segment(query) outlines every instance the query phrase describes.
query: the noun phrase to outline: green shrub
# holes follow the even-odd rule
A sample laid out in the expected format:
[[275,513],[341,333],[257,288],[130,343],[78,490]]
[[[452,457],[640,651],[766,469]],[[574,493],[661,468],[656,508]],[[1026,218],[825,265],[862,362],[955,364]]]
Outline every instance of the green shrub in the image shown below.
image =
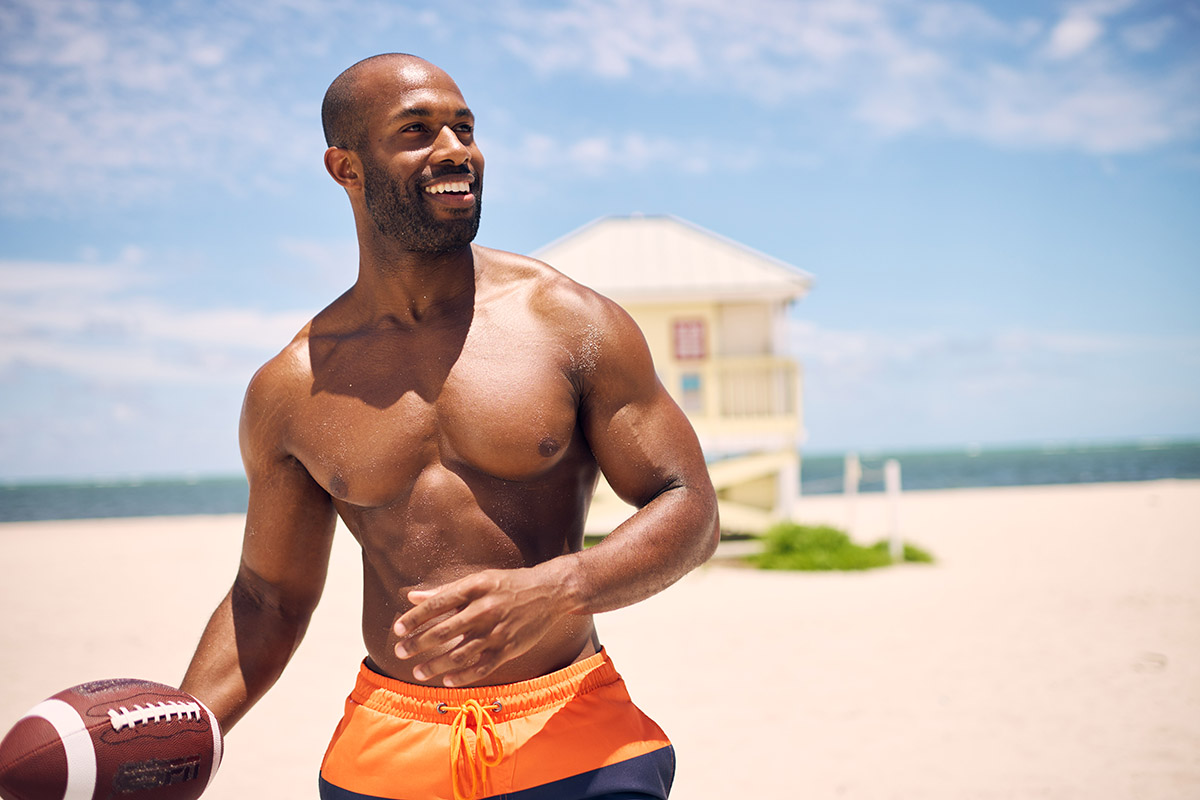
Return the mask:
[[[910,543],[903,542],[903,561],[907,563],[934,563],[934,558],[930,553]],[[877,541],[871,548],[879,550],[885,553],[890,553],[890,547],[888,539]]]
[[[764,536],[764,548],[760,554],[748,557],[749,562],[762,569],[789,570],[862,570],[892,565],[887,539],[870,546],[863,546],[853,543],[847,533],[829,526],[809,526],[792,523],[780,523],[768,530]],[[904,544],[904,561],[930,563],[934,560],[928,553],[912,545]]]

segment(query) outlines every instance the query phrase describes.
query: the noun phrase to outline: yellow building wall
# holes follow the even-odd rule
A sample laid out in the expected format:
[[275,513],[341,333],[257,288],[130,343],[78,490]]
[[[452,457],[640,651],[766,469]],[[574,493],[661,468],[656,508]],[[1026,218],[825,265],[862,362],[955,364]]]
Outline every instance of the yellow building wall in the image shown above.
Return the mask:
[[[713,456],[730,450],[755,451],[794,448],[802,437],[802,388],[799,364],[795,360],[772,354],[781,348],[765,333],[738,329],[726,331],[721,327],[736,324],[736,316],[728,313],[732,307],[743,319],[756,309],[764,332],[771,329],[773,307],[767,303],[730,305],[711,301],[696,300],[691,302],[623,304],[641,328],[649,346],[661,381],[690,419],[702,439],[717,448]],[[676,322],[698,320],[704,325],[703,358],[677,358],[674,339]],[[755,442],[752,446],[722,445],[739,441]],[[684,376],[690,376],[691,391],[685,391]]]
[[[648,305],[628,304],[624,306],[641,328],[649,346],[659,377],[671,395],[681,406],[685,406],[682,387],[683,373],[696,372],[703,374],[702,385],[705,393],[702,411],[690,410],[688,415],[703,416],[707,410],[716,408],[715,396],[708,396],[716,391],[715,382],[709,374],[718,343],[714,340],[717,335],[718,307],[714,302],[690,302],[686,303]],[[705,358],[680,360],[674,358],[674,324],[681,320],[702,320],[706,331]]]
[[[770,521],[789,517],[799,481],[799,446],[802,435],[802,393],[799,364],[774,353],[777,344],[760,331],[735,330],[727,342],[721,342],[722,326],[737,316],[751,313],[744,302],[733,315],[717,301],[699,301],[649,304],[622,303],[644,333],[662,383],[691,420],[709,459],[741,455],[713,470],[724,527],[731,531],[759,533]],[[765,398],[774,384],[755,380],[763,375],[794,383],[788,411],[781,411],[779,403],[750,404],[753,408],[742,407],[741,413],[722,415],[722,408],[732,406],[722,393],[731,391]],[[701,320],[704,326],[703,358],[675,358],[675,323],[687,320]],[[683,390],[683,377],[690,373],[700,376],[700,392],[688,397]],[[771,305],[761,303],[761,313],[770,323]]]

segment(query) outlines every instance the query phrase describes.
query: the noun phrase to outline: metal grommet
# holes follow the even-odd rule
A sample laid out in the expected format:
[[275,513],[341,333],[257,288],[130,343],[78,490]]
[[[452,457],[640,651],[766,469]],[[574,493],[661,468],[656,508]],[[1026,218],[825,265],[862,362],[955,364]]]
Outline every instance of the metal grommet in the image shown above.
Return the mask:
[[493,706],[493,712],[498,713],[502,710],[503,706],[500,701],[494,701]]
[[444,702],[440,702],[436,707],[438,713],[443,715],[447,713],[446,709],[448,705]]

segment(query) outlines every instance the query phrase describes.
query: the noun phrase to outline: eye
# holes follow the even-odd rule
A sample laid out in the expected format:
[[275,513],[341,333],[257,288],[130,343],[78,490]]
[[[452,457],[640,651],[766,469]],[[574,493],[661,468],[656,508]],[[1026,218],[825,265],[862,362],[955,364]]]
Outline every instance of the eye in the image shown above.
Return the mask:
[[426,128],[424,124],[419,122],[417,122],[406,126],[401,129],[401,132],[408,133],[418,133],[425,132]]

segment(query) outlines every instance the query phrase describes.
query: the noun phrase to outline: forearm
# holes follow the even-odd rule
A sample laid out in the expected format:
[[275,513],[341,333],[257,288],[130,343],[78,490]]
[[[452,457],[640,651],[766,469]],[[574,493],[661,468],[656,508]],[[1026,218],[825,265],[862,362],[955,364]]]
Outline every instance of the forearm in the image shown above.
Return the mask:
[[679,486],[660,493],[594,547],[548,562],[544,565],[565,590],[572,614],[592,614],[613,610],[637,603],[663,590],[706,561],[715,550],[719,537],[719,524],[715,494],[705,485],[698,488]]
[[262,697],[278,678],[303,638],[312,611],[292,613],[265,601],[259,594],[249,589],[239,575],[239,579],[215,611],[207,626],[180,687],[204,702],[219,719],[223,731],[227,732]]

